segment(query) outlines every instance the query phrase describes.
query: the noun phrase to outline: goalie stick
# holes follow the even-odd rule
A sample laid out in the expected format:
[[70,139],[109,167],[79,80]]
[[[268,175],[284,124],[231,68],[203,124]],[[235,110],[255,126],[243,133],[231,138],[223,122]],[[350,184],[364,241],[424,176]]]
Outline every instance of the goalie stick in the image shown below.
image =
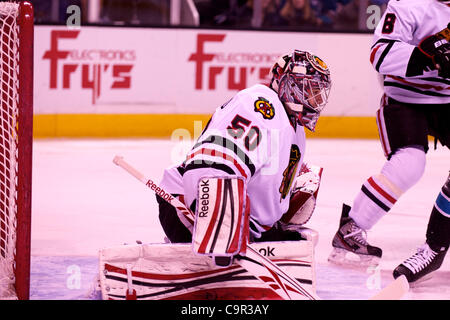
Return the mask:
[[[235,261],[244,268],[260,280],[267,286],[285,300],[296,300],[303,299],[316,300],[320,299],[317,295],[304,288],[297,280],[286,273],[272,261],[262,255],[251,247],[248,243],[247,246],[246,255],[237,255]],[[176,198],[172,196],[162,188],[156,185],[151,179],[147,179],[144,175],[130,165],[121,156],[115,156],[113,162],[128,172],[160,196],[182,212],[182,217],[189,221],[194,221],[194,214],[180,201]]]
[[407,280],[406,276],[402,275],[392,282],[387,286],[376,294],[369,299],[371,300],[400,300],[409,290],[409,284]]
[[149,188],[156,194],[176,208],[178,216],[183,224],[188,228],[192,234],[194,222],[194,217],[192,213],[182,202],[159,186],[151,180],[146,178],[145,176],[133,167],[123,160],[123,157],[115,156],[113,162],[117,165],[123,168],[137,179],[143,183]]
[[[236,255],[236,262],[260,280],[267,286],[281,297],[287,300],[303,299],[316,300],[321,300],[317,295],[307,290],[295,279],[281,269],[269,259],[263,256],[249,244],[247,245],[246,255]],[[167,192],[130,165],[120,156],[115,156],[113,162],[128,172],[175,207],[181,212],[180,217],[183,221],[192,223],[190,229],[192,233],[194,218],[194,214],[179,200]],[[397,300],[402,298],[409,290],[409,285],[405,277],[399,277],[371,298],[371,300]]]

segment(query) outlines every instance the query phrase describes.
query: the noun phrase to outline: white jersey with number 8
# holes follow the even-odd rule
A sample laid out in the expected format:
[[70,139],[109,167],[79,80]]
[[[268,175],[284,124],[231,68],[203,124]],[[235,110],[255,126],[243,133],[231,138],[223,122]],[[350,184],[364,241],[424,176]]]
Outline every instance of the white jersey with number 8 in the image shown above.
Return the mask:
[[413,59],[413,52],[422,40],[441,31],[446,28],[450,21],[450,6],[436,0],[397,0],[389,2],[386,10],[380,22],[375,31],[373,44],[370,59],[376,71],[384,76],[384,90],[387,96],[404,103],[427,104],[443,104],[450,103],[450,89],[449,80],[438,76],[438,72],[436,68],[425,67],[417,72],[407,71],[417,67],[418,62]]

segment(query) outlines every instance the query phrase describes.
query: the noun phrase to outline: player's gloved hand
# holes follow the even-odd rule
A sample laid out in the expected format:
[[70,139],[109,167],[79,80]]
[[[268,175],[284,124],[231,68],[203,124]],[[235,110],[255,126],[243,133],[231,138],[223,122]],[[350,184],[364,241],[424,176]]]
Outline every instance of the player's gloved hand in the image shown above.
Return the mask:
[[317,196],[320,185],[321,177],[323,169],[320,167],[310,165],[303,163],[299,173],[294,182],[288,211],[281,217],[281,222],[289,224],[303,225],[310,219],[315,209]]
[[439,71],[439,76],[446,78],[448,78],[450,72],[449,68],[450,64],[450,52],[449,54],[450,46],[449,42],[450,40],[450,23],[446,28],[439,32],[422,40],[418,47],[420,51],[428,57],[432,59],[435,66]]
[[438,75],[443,78],[450,78],[450,43],[446,43],[438,48],[436,54],[434,55],[433,62],[435,63],[436,67],[439,71],[438,70]]

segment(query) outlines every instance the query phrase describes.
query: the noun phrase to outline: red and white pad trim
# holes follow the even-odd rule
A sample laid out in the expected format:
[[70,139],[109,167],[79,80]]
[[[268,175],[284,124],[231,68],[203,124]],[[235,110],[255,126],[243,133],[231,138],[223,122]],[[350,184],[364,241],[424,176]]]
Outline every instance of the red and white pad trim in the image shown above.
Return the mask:
[[[126,245],[101,249],[99,253],[99,273],[100,287],[103,299],[116,300],[134,299],[141,300],[185,300],[205,300],[209,299],[220,300],[250,300],[282,299],[277,290],[272,290],[251,273],[238,264],[234,263],[228,267],[217,267],[209,257],[192,253],[191,244],[142,244],[138,245]],[[262,242],[254,244],[254,249],[269,256],[274,263],[285,272],[289,272],[293,278],[297,279],[307,291],[315,295],[315,266],[313,244],[309,241],[290,241],[288,242]],[[264,278],[265,283],[275,286],[277,277],[268,277]],[[128,294],[130,290],[135,293],[132,297]],[[304,294],[301,299],[307,299]],[[289,294],[293,294],[289,287]]]

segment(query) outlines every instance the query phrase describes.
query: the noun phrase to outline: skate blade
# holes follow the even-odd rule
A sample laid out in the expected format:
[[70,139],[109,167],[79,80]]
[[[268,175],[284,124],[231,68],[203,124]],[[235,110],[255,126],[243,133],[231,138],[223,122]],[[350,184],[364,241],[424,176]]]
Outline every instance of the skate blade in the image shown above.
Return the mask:
[[420,287],[425,286],[427,282],[433,278],[434,271],[430,273],[417,280],[413,282],[409,283],[411,289],[420,289]]
[[339,248],[334,248],[330,254],[328,258],[328,262],[338,265],[343,266],[362,268],[375,267],[379,265],[380,258],[373,256],[358,254],[356,254],[347,250]]

